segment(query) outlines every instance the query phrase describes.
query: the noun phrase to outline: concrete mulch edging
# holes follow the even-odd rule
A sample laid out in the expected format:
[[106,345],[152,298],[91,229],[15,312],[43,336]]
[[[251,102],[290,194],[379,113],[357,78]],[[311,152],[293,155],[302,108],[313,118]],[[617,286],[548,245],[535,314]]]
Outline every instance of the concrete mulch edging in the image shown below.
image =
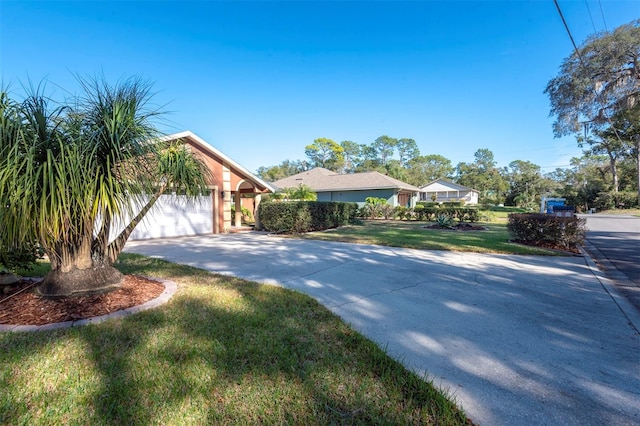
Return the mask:
[[143,277],[152,280],[157,281],[163,284],[165,288],[163,292],[157,297],[142,304],[134,306],[107,314],[95,317],[72,321],[68,321],[41,325],[22,325],[0,324],[0,332],[29,332],[53,330],[81,326],[92,324],[98,324],[114,318],[123,318],[139,312],[151,309],[166,303],[170,300],[177,290],[177,284],[173,281],[150,277]]

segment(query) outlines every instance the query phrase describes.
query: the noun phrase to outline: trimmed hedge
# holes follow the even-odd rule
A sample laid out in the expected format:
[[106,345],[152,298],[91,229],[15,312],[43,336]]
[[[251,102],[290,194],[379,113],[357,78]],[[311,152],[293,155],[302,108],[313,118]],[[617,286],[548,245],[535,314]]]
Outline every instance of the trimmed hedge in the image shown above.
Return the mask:
[[547,243],[565,248],[574,248],[584,242],[586,230],[586,219],[574,217],[569,218],[537,213],[513,213],[508,216],[507,229],[515,240],[527,243]]
[[420,221],[430,221],[435,220],[436,217],[440,216],[444,216],[452,219],[456,219],[461,222],[467,221],[470,222],[477,222],[480,218],[480,213],[477,207],[437,207],[431,206],[425,207],[419,203],[414,209],[413,216]]
[[264,229],[270,232],[279,233],[300,233],[323,230],[345,225],[355,219],[358,208],[357,203],[305,201],[291,201],[287,202],[263,202],[258,206],[260,220]]

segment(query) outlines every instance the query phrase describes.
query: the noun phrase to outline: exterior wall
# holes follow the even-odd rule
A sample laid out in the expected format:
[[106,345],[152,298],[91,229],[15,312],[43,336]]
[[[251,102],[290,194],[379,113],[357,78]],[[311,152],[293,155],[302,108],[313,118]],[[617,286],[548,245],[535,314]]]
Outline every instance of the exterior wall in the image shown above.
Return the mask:
[[432,195],[435,194],[437,195],[436,202],[458,201],[463,198],[466,204],[478,204],[478,193],[474,191],[431,191],[421,192],[420,199],[423,201],[432,201]]
[[382,198],[386,199],[388,203],[394,206],[397,205],[397,201],[394,189],[383,189],[379,190],[351,191],[339,191],[317,192],[317,201],[357,202],[359,206],[364,206],[366,198],[371,197]]
[[[205,234],[211,233],[213,228],[212,201],[212,196],[202,196],[191,202],[184,196],[170,194],[160,196],[151,210],[135,228],[129,239],[133,240]],[[115,237],[127,224],[123,223],[118,226],[114,226],[114,232],[110,234]]]
[[[218,188],[212,192],[212,196],[217,198],[213,204],[211,213],[216,216],[214,221],[218,226],[213,226],[209,232],[218,233],[228,232],[234,224],[234,219],[231,214],[231,208],[233,195],[242,183],[247,177],[237,173],[231,166],[221,159],[208,152],[205,152],[196,145],[189,144],[194,151],[200,153],[211,174],[211,188]],[[244,191],[253,191],[260,194],[261,189],[255,188],[251,190],[245,188]]]

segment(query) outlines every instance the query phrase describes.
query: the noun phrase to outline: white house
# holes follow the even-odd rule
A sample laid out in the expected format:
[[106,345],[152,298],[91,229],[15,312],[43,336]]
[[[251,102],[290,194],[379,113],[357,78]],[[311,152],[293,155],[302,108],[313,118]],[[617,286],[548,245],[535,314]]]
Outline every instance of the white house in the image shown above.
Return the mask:
[[442,179],[438,179],[420,188],[421,189],[420,198],[421,201],[432,201],[435,194],[435,202],[459,201],[463,200],[466,205],[473,205],[478,204],[479,193],[477,190]]

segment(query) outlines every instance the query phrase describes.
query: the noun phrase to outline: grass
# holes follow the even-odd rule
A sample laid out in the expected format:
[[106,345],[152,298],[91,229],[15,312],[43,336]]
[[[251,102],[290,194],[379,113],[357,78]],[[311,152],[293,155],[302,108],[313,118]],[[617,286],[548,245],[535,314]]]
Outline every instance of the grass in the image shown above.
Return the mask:
[[507,213],[497,212],[493,213],[496,222],[486,223],[479,223],[488,229],[484,231],[456,231],[424,228],[431,222],[368,220],[358,224],[346,226],[328,231],[309,233],[295,236],[299,238],[367,244],[430,250],[441,250],[509,254],[536,255],[555,255],[559,253],[544,249],[516,244],[508,242],[510,237],[506,227],[506,219]]
[[614,209],[598,211],[596,214],[617,215],[626,215],[639,216],[640,218],[640,208],[632,208],[630,209]]
[[447,397],[422,378],[409,371],[310,297],[285,289],[212,274],[202,270],[136,255],[122,254],[117,266],[122,272],[156,276],[177,281],[179,291],[168,304],[126,318],[84,327],[36,333],[0,333],[0,424],[92,424],[96,425],[133,424],[432,424],[445,425],[464,424],[465,416]]

